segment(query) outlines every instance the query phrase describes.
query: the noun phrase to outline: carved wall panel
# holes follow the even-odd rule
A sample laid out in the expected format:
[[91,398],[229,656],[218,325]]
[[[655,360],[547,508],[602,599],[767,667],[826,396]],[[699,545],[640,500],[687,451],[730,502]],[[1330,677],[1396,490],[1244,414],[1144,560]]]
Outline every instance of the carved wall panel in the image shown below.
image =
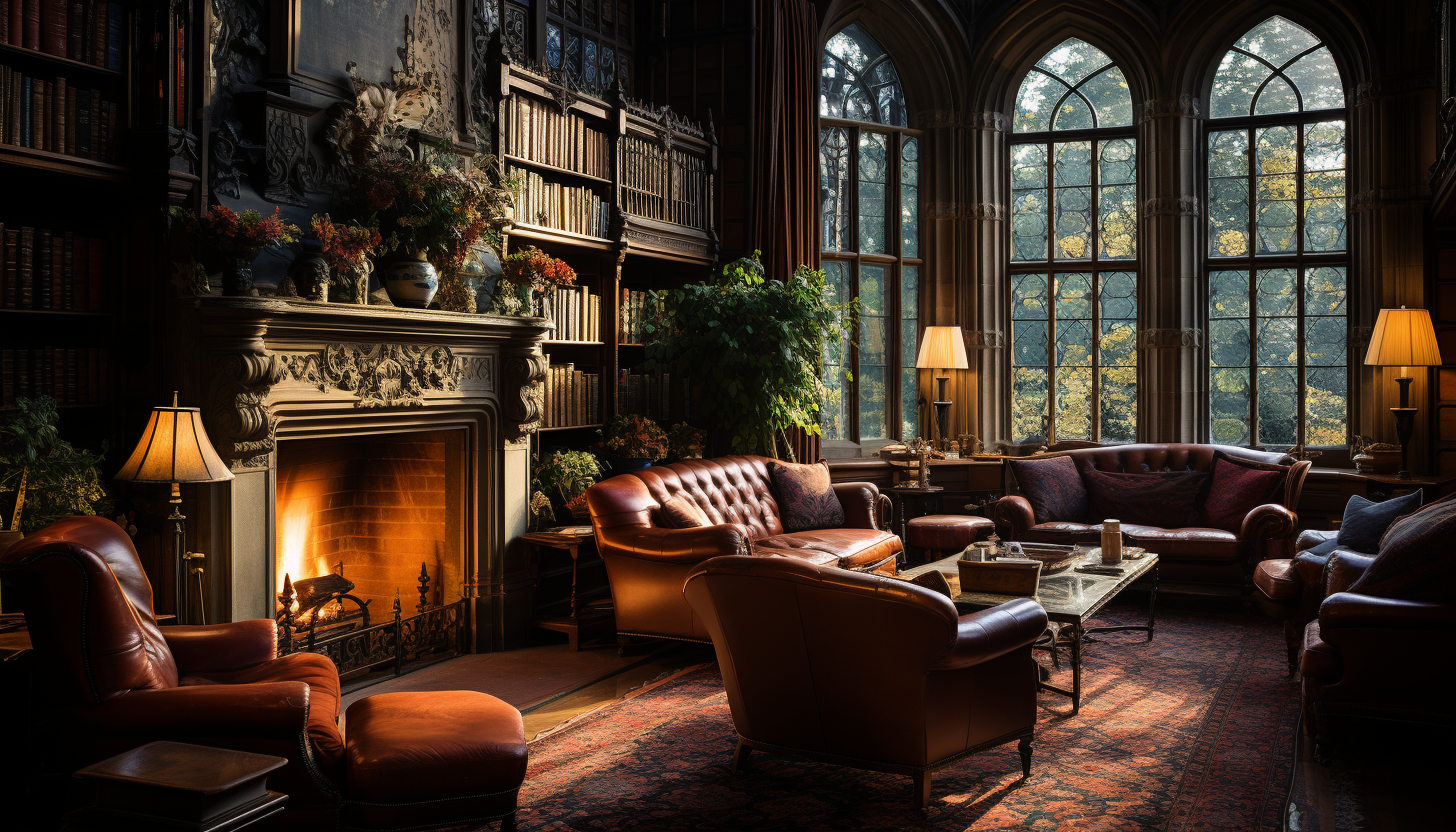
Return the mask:
[[390,344],[366,345],[354,344],[332,344],[316,354],[284,356],[280,359],[292,378],[317,387],[321,391],[338,390],[357,394],[356,407],[365,408],[425,405],[425,392],[453,392],[458,390],[464,369],[462,360],[454,355],[450,347]]
[[307,206],[306,161],[308,157],[307,144],[307,120],[302,114],[268,106],[266,110],[266,165],[267,181],[263,196],[267,201],[302,206]]

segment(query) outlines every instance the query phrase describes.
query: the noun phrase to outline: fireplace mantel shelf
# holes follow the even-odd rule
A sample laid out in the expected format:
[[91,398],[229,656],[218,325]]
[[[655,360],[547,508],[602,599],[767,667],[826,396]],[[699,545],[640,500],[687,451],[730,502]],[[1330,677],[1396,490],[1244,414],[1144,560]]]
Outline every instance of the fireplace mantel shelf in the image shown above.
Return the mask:
[[417,337],[428,336],[433,340],[443,337],[461,337],[491,341],[518,341],[520,346],[539,346],[555,327],[545,318],[413,309],[395,307],[332,303],[273,297],[232,297],[210,295],[196,298],[192,301],[206,318],[246,319],[267,325],[298,329],[313,328],[322,333],[354,332],[360,335]]

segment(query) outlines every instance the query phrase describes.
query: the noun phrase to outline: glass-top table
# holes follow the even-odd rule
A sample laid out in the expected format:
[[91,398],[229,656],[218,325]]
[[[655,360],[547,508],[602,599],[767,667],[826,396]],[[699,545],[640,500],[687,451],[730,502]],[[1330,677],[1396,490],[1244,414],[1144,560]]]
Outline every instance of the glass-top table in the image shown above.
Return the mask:
[[[1035,598],[1044,608],[1050,621],[1048,646],[1055,663],[1059,664],[1057,648],[1063,637],[1070,643],[1073,684],[1070,690],[1042,682],[1040,688],[1071,698],[1074,713],[1079,711],[1081,692],[1081,652],[1083,643],[1098,641],[1090,634],[1120,631],[1145,631],[1149,642],[1154,636],[1158,556],[1147,551],[1138,559],[1124,559],[1118,566],[1124,570],[1123,575],[1103,575],[1076,571],[1077,567],[1101,564],[1100,549],[1093,548],[1065,570],[1041,577]],[[1148,621],[1146,625],[1087,627],[1086,623],[1123,590],[1144,577],[1151,579]],[[899,572],[900,577],[911,578],[932,571],[940,571],[950,585],[952,600],[975,607],[987,608],[1011,601],[1021,596],[961,592],[957,562],[963,555],[957,555]]]

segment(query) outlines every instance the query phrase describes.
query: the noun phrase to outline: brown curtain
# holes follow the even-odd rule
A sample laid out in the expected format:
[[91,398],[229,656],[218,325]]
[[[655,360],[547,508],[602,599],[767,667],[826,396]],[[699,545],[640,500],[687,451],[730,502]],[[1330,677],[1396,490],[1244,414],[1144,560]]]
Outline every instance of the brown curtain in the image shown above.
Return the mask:
[[[761,253],[768,276],[786,279],[799,264],[818,266],[819,252],[817,236],[818,188],[816,169],[819,48],[817,14],[809,0],[756,0],[759,35],[755,97],[755,178],[754,245]],[[812,462],[820,457],[820,438],[796,429],[789,432],[789,445],[796,460]]]

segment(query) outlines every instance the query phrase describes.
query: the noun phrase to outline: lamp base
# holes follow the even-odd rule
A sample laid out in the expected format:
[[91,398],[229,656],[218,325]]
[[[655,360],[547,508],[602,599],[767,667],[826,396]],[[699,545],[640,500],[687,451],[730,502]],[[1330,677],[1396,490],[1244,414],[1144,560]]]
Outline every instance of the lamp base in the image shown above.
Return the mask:
[[952,401],[937,401],[933,403],[936,413],[937,440],[941,443],[941,449],[944,450],[944,445],[949,429],[948,423],[949,417],[949,410],[952,405]]
[[1401,449],[1401,463],[1398,478],[1404,480],[1413,479],[1408,464],[1408,444],[1413,432],[1417,408],[1401,406],[1389,408],[1395,418],[1398,438]]

